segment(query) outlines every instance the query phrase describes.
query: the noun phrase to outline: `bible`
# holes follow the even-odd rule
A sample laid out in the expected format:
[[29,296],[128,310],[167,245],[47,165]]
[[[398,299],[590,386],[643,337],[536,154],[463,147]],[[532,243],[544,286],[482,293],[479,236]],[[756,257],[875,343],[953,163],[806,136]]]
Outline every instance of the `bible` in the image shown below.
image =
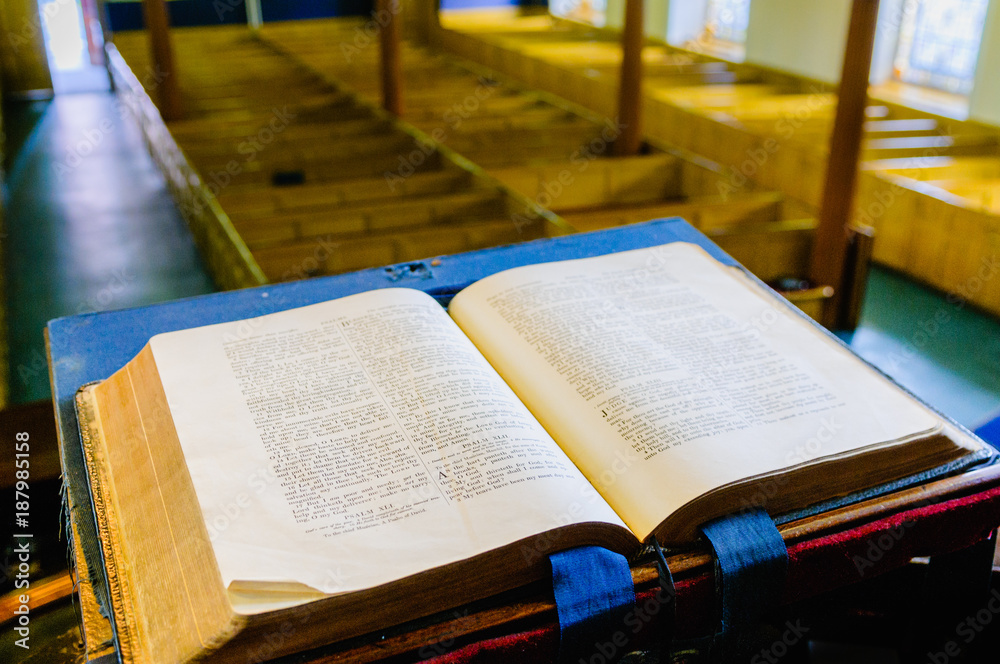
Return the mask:
[[980,442],[915,400],[742,270],[721,265],[696,245],[675,244],[511,269],[482,279],[455,295],[446,311],[433,297],[416,290],[390,287],[254,318],[156,335],[130,363],[103,382],[87,386],[76,396],[81,432],[121,656],[125,662],[242,661],[265,645],[277,656],[356,636],[514,588],[547,575],[549,552],[596,544],[632,557],[652,538],[671,547],[696,541],[700,523],[756,505],[780,515],[899,481],[985,452]]

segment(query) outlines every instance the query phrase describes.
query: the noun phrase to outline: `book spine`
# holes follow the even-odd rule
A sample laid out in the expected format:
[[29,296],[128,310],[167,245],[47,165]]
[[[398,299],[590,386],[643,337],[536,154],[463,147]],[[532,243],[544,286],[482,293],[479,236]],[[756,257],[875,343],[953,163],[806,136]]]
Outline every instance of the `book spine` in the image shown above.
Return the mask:
[[123,583],[118,528],[109,505],[111,500],[107,490],[110,478],[103,461],[104,457],[99,448],[101,439],[98,413],[95,405],[84,390],[77,394],[77,406],[80,432],[89,484],[93,501],[94,513],[97,520],[101,553],[106,573],[110,598],[110,624],[121,662],[125,664],[138,664],[144,661],[138,654],[135,636],[137,627],[131,608],[133,606],[126,583]]

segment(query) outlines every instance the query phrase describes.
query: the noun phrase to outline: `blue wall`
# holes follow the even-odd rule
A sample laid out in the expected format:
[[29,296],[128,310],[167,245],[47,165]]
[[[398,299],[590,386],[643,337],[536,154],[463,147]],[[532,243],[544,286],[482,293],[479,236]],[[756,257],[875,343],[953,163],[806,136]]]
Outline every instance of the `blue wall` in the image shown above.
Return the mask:
[[[373,6],[373,0],[261,0],[264,22],[273,21],[370,14]],[[234,23],[247,23],[244,0],[174,0],[167,3],[172,26],[212,25]],[[111,30],[116,31],[142,29],[143,25],[141,4],[138,0],[134,2],[109,2],[105,5]]]
[[517,0],[440,0],[440,7],[442,10],[453,9],[462,9],[486,7],[509,6],[519,6],[521,3]]
[[457,9],[466,9],[488,7],[515,6],[547,6],[547,0],[440,0],[440,7],[442,10]]

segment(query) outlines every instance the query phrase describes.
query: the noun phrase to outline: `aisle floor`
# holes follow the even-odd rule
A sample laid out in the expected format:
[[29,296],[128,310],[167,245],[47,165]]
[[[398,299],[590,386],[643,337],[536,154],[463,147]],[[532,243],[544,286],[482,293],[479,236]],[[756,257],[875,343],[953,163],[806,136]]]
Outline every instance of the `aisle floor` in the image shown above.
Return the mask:
[[871,271],[859,327],[849,341],[853,350],[930,404],[972,430],[1000,415],[1000,321],[964,306],[959,299],[949,300],[945,295],[916,284],[899,274],[875,266]]
[[171,198],[164,179],[145,149],[135,121],[125,114],[112,93],[58,94],[52,101],[12,104],[4,111],[12,157],[7,174],[5,204],[5,257],[11,374],[10,383],[12,404],[50,398],[42,330],[49,319],[70,314],[144,305],[213,291],[213,284],[204,269],[185,224]]

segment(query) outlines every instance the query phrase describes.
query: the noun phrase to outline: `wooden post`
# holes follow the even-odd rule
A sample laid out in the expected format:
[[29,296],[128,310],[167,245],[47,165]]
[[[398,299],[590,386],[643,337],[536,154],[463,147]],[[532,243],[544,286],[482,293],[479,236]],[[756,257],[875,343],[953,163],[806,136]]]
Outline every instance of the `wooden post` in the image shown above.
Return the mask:
[[622,132],[615,142],[615,154],[622,156],[636,155],[641,148],[642,136],[641,118],[642,114],[642,51],[644,36],[643,0],[626,0],[622,48],[623,54],[620,78],[618,106],[618,121],[622,126]]
[[401,4],[404,8],[406,18],[404,24],[419,44],[430,45],[436,37],[439,27],[439,5],[438,0],[407,0]]
[[844,272],[850,237],[849,227],[855,190],[865,114],[869,76],[880,0],[854,0],[846,46],[833,131],[831,136],[830,151],[819,221],[811,257],[811,278],[814,283],[834,285],[835,293],[823,323],[829,327],[837,327],[844,318],[842,309],[847,299],[846,292],[852,285]]
[[155,95],[158,101],[158,107],[161,115],[166,122],[183,118],[183,108],[177,79],[169,30],[169,20],[165,0],[142,0],[142,8],[145,25],[149,36],[155,75],[153,79],[156,83]]
[[427,4],[427,12],[428,38],[430,42],[434,42],[434,40],[440,27],[440,0],[430,0]]
[[398,117],[402,115],[403,109],[401,83],[400,44],[398,27],[400,0],[377,0],[376,7],[376,19],[380,27],[380,36],[381,74],[383,107],[389,112]]

